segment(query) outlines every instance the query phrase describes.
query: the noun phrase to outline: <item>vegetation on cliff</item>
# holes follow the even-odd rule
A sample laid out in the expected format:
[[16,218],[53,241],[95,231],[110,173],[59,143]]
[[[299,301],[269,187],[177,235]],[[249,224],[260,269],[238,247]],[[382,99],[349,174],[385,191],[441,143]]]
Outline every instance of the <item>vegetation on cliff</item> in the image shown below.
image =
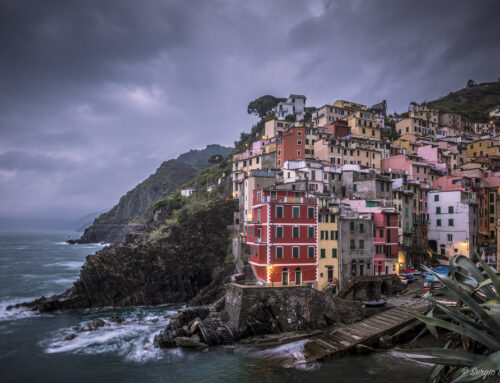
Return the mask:
[[122,240],[124,236],[130,229],[127,225],[132,224],[142,224],[152,215],[154,203],[179,190],[185,184],[192,180],[203,169],[207,168],[215,162],[219,162],[227,156],[233,149],[218,145],[208,145],[204,150],[191,150],[174,159],[163,162],[157,170],[145,180],[121,197],[118,203],[113,208],[97,217],[91,226],[86,229],[80,240],[71,242],[87,243],[92,242],[114,242]]
[[467,119],[476,122],[485,122],[489,120],[488,111],[492,108],[500,104],[500,81],[477,84],[469,81],[468,86],[455,92],[451,92],[446,96],[427,103],[429,107],[444,112],[458,113]]

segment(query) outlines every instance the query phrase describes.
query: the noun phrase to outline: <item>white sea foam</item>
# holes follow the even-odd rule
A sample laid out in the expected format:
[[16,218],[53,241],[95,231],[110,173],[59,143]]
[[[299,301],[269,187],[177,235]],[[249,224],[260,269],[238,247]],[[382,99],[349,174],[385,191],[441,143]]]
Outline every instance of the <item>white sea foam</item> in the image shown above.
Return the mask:
[[11,310],[7,310],[7,306],[13,306],[19,303],[30,301],[36,298],[19,298],[17,299],[8,300],[0,302],[0,322],[4,322],[9,321],[34,317],[49,316],[49,314],[42,314],[37,311],[33,311],[29,309],[24,307],[18,308],[12,308]]
[[271,359],[275,358],[279,360],[284,368],[295,368],[303,370],[313,370],[319,368],[320,364],[318,363],[306,363],[304,353],[304,345],[309,341],[306,339],[268,349],[257,353],[256,356],[266,359]]
[[[81,322],[79,326],[85,330],[75,330],[71,327],[58,330],[49,334],[40,344],[46,353],[104,354],[109,353],[118,354],[128,361],[138,363],[143,363],[148,361],[160,359],[165,355],[164,351],[154,347],[153,343],[155,334],[164,329],[172,312],[166,310],[160,314],[156,311],[155,313],[144,313],[140,308],[126,314],[124,322],[120,324],[108,322],[106,316],[102,316],[107,324],[95,331],[88,330],[91,320]],[[75,339],[65,340],[71,334],[76,334]]]
[[53,283],[63,285],[69,285],[75,282],[75,278],[62,278],[58,279],[51,281]]

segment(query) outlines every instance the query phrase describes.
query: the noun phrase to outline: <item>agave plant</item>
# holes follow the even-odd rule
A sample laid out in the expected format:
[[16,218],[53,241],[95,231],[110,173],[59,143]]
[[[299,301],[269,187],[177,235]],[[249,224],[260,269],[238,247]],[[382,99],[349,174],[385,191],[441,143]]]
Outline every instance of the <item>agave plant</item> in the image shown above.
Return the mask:
[[454,297],[457,302],[456,307],[451,307],[435,300],[429,292],[423,298],[429,301],[435,307],[426,315],[413,314],[417,319],[426,325],[423,331],[427,330],[438,338],[437,328],[448,330],[452,340],[448,342],[444,348],[425,348],[408,350],[404,352],[418,355],[414,359],[435,364],[430,374],[428,382],[471,382],[483,379],[494,374],[500,370],[500,280],[493,269],[480,259],[481,267],[478,267],[465,256],[458,256],[450,259],[450,272],[448,276],[440,275],[423,265],[423,269],[434,275],[443,285],[442,293]]

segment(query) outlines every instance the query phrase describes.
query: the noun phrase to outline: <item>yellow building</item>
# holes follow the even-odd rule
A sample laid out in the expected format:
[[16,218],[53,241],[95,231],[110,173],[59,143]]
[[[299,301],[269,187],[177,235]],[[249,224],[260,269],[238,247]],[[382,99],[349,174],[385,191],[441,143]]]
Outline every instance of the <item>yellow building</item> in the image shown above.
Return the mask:
[[265,122],[264,129],[265,133],[264,133],[266,138],[271,138],[275,136],[278,132],[282,132],[288,127],[290,123],[284,120],[273,119]]
[[315,157],[320,160],[328,162],[333,165],[338,167],[347,164],[356,164],[363,167],[381,169],[382,149],[380,140],[371,140],[360,137],[351,136],[350,138],[330,139],[322,138],[315,142],[314,147]]
[[437,128],[439,125],[439,111],[430,109],[424,105],[416,105],[409,113],[409,117],[419,119],[425,121],[429,123],[431,128]]
[[418,154],[418,148],[422,145],[416,140],[416,136],[413,134],[407,133],[403,133],[398,139],[393,141],[393,145],[399,148],[400,153],[406,153],[411,155],[415,155]]
[[338,228],[339,214],[338,205],[334,204],[327,198],[322,198],[320,202],[318,217],[318,257],[317,280],[317,289],[322,291],[328,288],[333,288],[333,293],[338,293],[339,267],[339,232]]
[[500,155],[500,141],[492,138],[488,138],[484,139],[481,139],[468,144],[467,145],[467,161],[471,161],[479,157],[483,157],[483,156],[487,157],[495,155]]
[[419,136],[425,136],[434,138],[436,134],[437,123],[429,122],[419,118],[412,117],[410,118],[406,118],[401,120],[396,123],[396,131],[401,135],[408,133]]
[[347,117],[348,125],[350,128],[351,134],[355,136],[367,137],[376,139],[380,139],[381,132],[374,119],[374,114],[366,111],[358,111]]

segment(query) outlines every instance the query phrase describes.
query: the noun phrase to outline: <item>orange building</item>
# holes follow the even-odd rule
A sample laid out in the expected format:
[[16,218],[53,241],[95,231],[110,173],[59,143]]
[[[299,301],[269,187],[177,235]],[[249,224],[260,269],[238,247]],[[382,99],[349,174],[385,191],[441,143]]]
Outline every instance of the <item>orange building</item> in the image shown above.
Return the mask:
[[278,168],[283,168],[284,162],[291,160],[301,160],[305,159],[306,139],[306,128],[303,126],[293,126],[283,132],[278,132],[277,136],[276,147],[277,152],[276,157],[276,164]]

